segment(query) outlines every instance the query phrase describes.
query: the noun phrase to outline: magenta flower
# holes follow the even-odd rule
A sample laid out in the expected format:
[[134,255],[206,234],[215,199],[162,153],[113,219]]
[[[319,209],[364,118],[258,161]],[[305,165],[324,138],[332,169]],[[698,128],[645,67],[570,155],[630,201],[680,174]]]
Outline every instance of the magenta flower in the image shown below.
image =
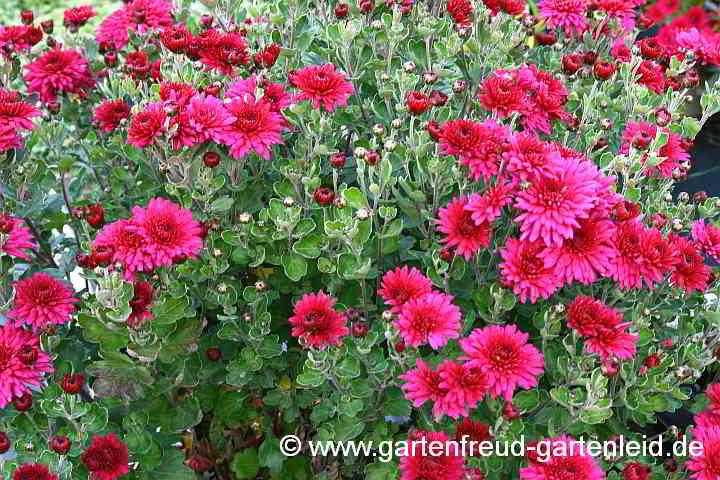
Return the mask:
[[345,75],[335,71],[335,64],[326,64],[319,66],[314,65],[290,72],[289,77],[289,83],[301,91],[296,97],[296,101],[311,100],[313,108],[318,109],[322,106],[326,111],[331,112],[338,106],[347,105],[347,100],[354,92],[352,83],[346,80]]
[[23,220],[0,214],[0,243],[0,250],[11,256],[26,260],[30,259],[28,254],[23,250],[38,248],[37,244],[33,242],[33,237]]
[[292,316],[288,320],[292,327],[292,335],[299,338],[303,345],[311,348],[324,349],[330,346],[341,345],[344,337],[348,335],[347,318],[341,313],[333,309],[336,300],[323,292],[305,294],[295,305]]
[[14,398],[18,398],[26,394],[31,394],[30,386],[39,387],[43,385],[43,373],[53,373],[51,357],[42,351],[39,338],[28,330],[6,324],[0,327],[0,366],[0,408],[5,408]]
[[128,28],[138,33],[143,33],[156,28],[162,29],[172,26],[172,3],[161,0],[133,0],[104,19],[97,30],[96,39],[97,43],[110,42],[120,51],[129,41]]
[[478,225],[472,218],[472,213],[464,208],[469,205],[469,198],[464,196],[452,200],[448,206],[440,209],[436,221],[439,231],[447,235],[441,239],[441,243],[446,243],[448,247],[456,248],[457,254],[464,256],[466,260],[471,260],[476,253],[490,245],[491,228],[489,222],[484,222]]
[[439,456],[427,446],[432,445],[448,445],[450,439],[445,432],[432,432],[416,431],[410,434],[407,449],[407,455],[401,456],[399,470],[403,472],[401,480],[465,480],[465,461],[460,451],[455,452],[452,447],[441,450]]
[[698,220],[692,224],[691,233],[692,238],[701,249],[715,260],[720,261],[720,228],[710,225],[705,224],[704,220]]
[[547,299],[558,289],[561,280],[553,268],[547,267],[541,255],[545,248],[541,242],[529,242],[509,237],[506,247],[500,250],[500,254],[504,261],[499,265],[504,285],[512,289],[515,294],[519,295],[521,303],[527,302],[528,297],[533,304],[540,297]]
[[86,96],[87,90],[94,87],[95,81],[92,77],[88,62],[81,53],[75,51],[54,49],[48,51],[24,67],[27,71],[24,78],[28,88],[28,93],[37,93],[41,101],[46,103],[54,101],[58,94],[69,93]]
[[605,473],[590,454],[585,445],[568,436],[562,436],[553,438],[541,440],[534,455],[539,457],[535,460],[531,459],[528,466],[519,470],[520,480],[548,480],[565,479],[590,480],[605,480]]
[[393,324],[407,344],[415,347],[429,343],[434,350],[446,345],[449,339],[458,338],[462,325],[462,316],[459,308],[452,303],[453,297],[440,293],[431,292],[417,298],[408,300],[403,306]]
[[81,301],[72,297],[72,291],[62,282],[45,273],[36,273],[31,276],[14,283],[15,293],[13,308],[7,315],[14,320],[16,325],[28,324],[35,331],[44,329],[48,326],[67,323],[75,309],[73,303]]
[[486,377],[491,397],[501,396],[509,401],[517,388],[530,389],[538,384],[538,377],[544,373],[544,364],[543,355],[538,349],[528,342],[529,335],[518,330],[515,325],[502,326],[492,325],[484,328],[473,330],[468,337],[459,341],[460,345],[466,356],[459,358],[468,361],[467,367],[477,367]]
[[410,300],[419,298],[431,292],[432,286],[430,279],[423,275],[417,268],[404,266],[388,272],[382,277],[381,288],[376,293],[384,298],[386,304],[391,305],[393,312],[399,312],[406,303]]
[[266,102],[257,102],[253,99],[237,99],[226,106],[229,114],[235,118],[234,122],[227,126],[228,130],[224,137],[224,143],[230,145],[230,153],[236,158],[243,158],[253,151],[267,160],[271,159],[272,145],[284,143],[282,135],[285,123],[284,118],[278,113],[272,111]]
[[582,33],[588,28],[587,17],[588,4],[587,0],[540,0],[537,4],[539,13],[548,20],[548,25],[554,28],[563,28],[569,32]]

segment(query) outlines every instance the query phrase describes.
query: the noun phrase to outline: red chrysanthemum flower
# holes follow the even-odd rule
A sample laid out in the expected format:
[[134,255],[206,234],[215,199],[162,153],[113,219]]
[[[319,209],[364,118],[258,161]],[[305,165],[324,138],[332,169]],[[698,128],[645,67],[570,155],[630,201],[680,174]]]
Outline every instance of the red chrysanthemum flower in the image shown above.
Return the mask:
[[289,83],[302,91],[296,97],[296,101],[311,100],[313,108],[318,109],[322,106],[327,111],[332,112],[336,106],[347,105],[348,98],[353,94],[354,90],[351,82],[346,80],[345,75],[335,71],[335,65],[331,64],[319,65],[314,65],[290,72],[289,77]]
[[14,283],[15,293],[13,308],[7,315],[14,320],[17,325],[29,324],[34,331],[40,330],[52,325],[67,323],[75,309],[73,304],[80,301],[72,296],[72,291],[62,282],[45,273],[36,273],[31,276]]
[[688,477],[697,480],[716,480],[720,471],[720,426],[710,426],[706,427],[697,427],[692,430],[693,436],[693,441],[699,441],[702,445],[702,453],[691,452],[691,457],[686,465],[687,470],[693,473]]
[[271,44],[266,46],[263,50],[255,54],[254,61],[255,65],[259,68],[269,68],[273,66],[276,62],[279,56],[282,51],[282,46],[275,44]]
[[249,57],[248,44],[243,35],[239,32],[224,33],[214,30],[208,30],[199,37],[194,38],[193,42],[199,45],[198,53],[199,55],[199,61],[205,65],[205,71],[211,71],[216,70],[221,72],[228,76],[232,76],[236,66],[245,65],[249,63]]
[[391,305],[393,312],[399,312],[408,301],[421,297],[431,292],[432,286],[430,279],[423,275],[417,268],[405,266],[387,272],[383,277],[381,283],[381,288],[376,292],[384,298],[386,304]]
[[150,271],[154,268],[150,254],[144,247],[146,243],[144,238],[131,219],[122,219],[107,225],[97,234],[92,246],[93,250],[102,249],[109,251],[113,261],[124,265],[125,280],[133,280],[135,272]]
[[23,220],[8,216],[0,213],[0,243],[0,250],[11,256],[27,260],[30,258],[24,250],[38,248],[37,244],[33,242],[33,237]]
[[13,473],[12,480],[57,480],[58,476],[51,473],[49,468],[47,465],[36,463],[31,464],[22,464],[17,467]]
[[496,72],[496,74],[486,79],[480,87],[477,97],[480,103],[483,108],[496,114],[501,118],[505,118],[516,112],[522,112],[526,110],[528,106],[526,93],[513,76],[509,74]]
[[456,418],[469,415],[469,409],[476,408],[478,403],[482,402],[488,389],[487,379],[480,368],[470,366],[466,363],[460,363],[447,360],[436,368],[442,379],[440,386],[448,392],[440,401],[444,404],[442,408],[447,412],[449,417]]
[[509,172],[523,180],[540,176],[551,175],[556,168],[556,165],[561,157],[560,153],[554,144],[543,141],[533,135],[521,132],[513,135],[509,138],[509,142],[503,154]]
[[160,35],[160,40],[167,49],[174,53],[182,53],[192,41],[192,35],[185,25],[181,24],[166,28],[165,28]]
[[123,99],[117,99],[115,100],[106,100],[95,109],[94,116],[95,121],[100,130],[107,133],[113,131],[119,127],[122,120],[130,118],[130,106],[125,103]]
[[97,43],[108,42],[112,44],[120,51],[129,41],[128,28],[138,33],[144,33],[152,29],[169,27],[173,24],[172,15],[172,3],[161,0],[133,0],[104,19],[97,30],[96,39]]
[[484,5],[491,10],[491,16],[497,15],[499,12],[503,12],[509,15],[514,16],[522,14],[525,10],[526,4],[524,0],[483,0]]
[[449,247],[456,248],[457,253],[464,256],[466,260],[470,260],[480,250],[489,246],[491,233],[491,228],[489,222],[483,222],[478,225],[472,218],[472,213],[464,208],[469,204],[469,198],[464,196],[453,200],[448,206],[440,209],[436,221],[439,231],[447,235],[440,240]]
[[621,153],[627,154],[633,141],[640,136],[651,140],[656,138],[658,130],[668,135],[668,139],[666,143],[658,152],[658,157],[664,157],[665,159],[655,166],[645,171],[645,173],[658,176],[664,178],[672,178],[673,172],[676,168],[680,167],[682,163],[690,159],[690,155],[682,146],[681,142],[682,138],[679,134],[672,132],[665,127],[661,128],[656,125],[645,123],[629,122],[626,127],[623,133],[623,139],[625,143],[621,147]]
[[586,339],[585,344],[587,350],[592,353],[596,353],[604,359],[615,357],[621,359],[630,359],[636,354],[636,342],[640,336],[625,332],[630,324],[625,323],[609,328],[601,328],[598,333]]
[[469,0],[448,0],[447,6],[447,10],[454,22],[459,23],[464,23],[468,22],[473,11],[473,7]]
[[553,269],[546,266],[541,254],[544,248],[541,242],[532,242],[509,238],[505,249],[500,250],[500,254],[504,261],[500,266],[503,282],[519,296],[521,302],[525,303],[529,297],[532,304],[540,297],[547,299],[558,289],[561,280]]
[[324,349],[330,346],[342,345],[343,337],[348,336],[347,318],[340,312],[333,310],[336,300],[323,292],[305,294],[295,305],[292,316],[288,320],[292,327],[292,335],[299,338],[303,345],[311,348]]
[[663,67],[659,64],[653,61],[645,60],[637,66],[634,72],[637,83],[645,86],[650,90],[658,94],[662,94],[665,89],[665,79]]
[[[454,439],[458,442],[462,442],[464,438],[466,441],[475,442],[478,447],[483,442],[489,442],[492,438],[489,425],[481,423],[474,422],[470,417],[466,417],[462,423],[456,423]],[[469,452],[471,456],[480,453],[476,448],[474,451]]]
[[428,343],[434,350],[446,345],[449,339],[458,338],[462,327],[462,315],[459,308],[452,303],[453,297],[440,293],[431,292],[417,298],[411,299],[405,302],[393,324],[394,328],[398,330],[405,343],[417,347]]
[[556,170],[551,174],[543,176],[535,176],[529,189],[519,191],[514,207],[524,212],[517,216],[514,220],[521,223],[521,240],[533,241],[542,239],[547,246],[560,247],[564,240],[572,238],[574,230],[580,228],[579,219],[589,218],[589,213],[598,202],[597,191],[602,187],[596,180],[599,175],[598,171],[590,162],[559,159],[555,162]]
[[138,113],[133,115],[128,132],[128,143],[136,147],[141,148],[146,147],[154,142],[156,138],[165,133],[167,115],[162,104],[158,102],[154,102],[149,104],[144,111]]
[[589,218],[578,220],[579,227],[573,231],[572,238],[564,240],[562,246],[545,248],[539,255],[544,261],[547,268],[552,268],[560,281],[570,284],[575,281],[587,284],[595,282],[599,276],[605,275],[610,270],[610,260],[614,254],[614,249],[610,246],[614,231],[614,223],[591,213]]
[[698,220],[692,224],[691,235],[693,240],[704,252],[715,260],[720,261],[720,228],[705,224],[704,220]]
[[554,28],[562,28],[570,32],[582,33],[588,28],[587,17],[588,4],[587,0],[540,0],[537,5],[539,13],[548,20],[548,25]]
[[544,361],[543,356],[538,349],[528,342],[529,335],[518,330],[515,325],[502,326],[492,325],[484,328],[473,330],[468,337],[459,341],[460,345],[466,356],[459,359],[468,361],[467,367],[477,367],[486,376],[491,396],[496,397],[500,396],[509,401],[517,388],[530,389],[538,385],[537,377],[543,374]]
[[[49,355],[41,351],[40,339],[28,330],[15,327],[7,323],[0,327],[0,408],[4,408],[16,398],[32,393],[29,386],[39,387],[43,385],[43,374],[53,372],[52,360]],[[29,362],[27,353],[31,353]]]
[[149,201],[147,208],[133,207],[132,212],[133,230],[144,239],[143,248],[147,253],[147,257],[152,262],[153,268],[172,265],[175,258],[181,257],[190,258],[195,258],[203,246],[202,227],[200,223],[192,218],[192,212],[168,200],[160,198],[154,198]]
[[230,145],[230,153],[236,158],[243,158],[253,151],[268,161],[271,157],[271,146],[277,144],[283,144],[282,134],[285,123],[284,118],[278,113],[271,110],[269,103],[257,101],[250,99],[238,99],[226,105],[227,112],[236,120],[228,126],[228,132],[224,138],[224,143]]
[[31,104],[20,100],[17,92],[11,91],[7,91],[0,89],[0,125],[7,126],[18,129],[32,130],[34,126],[32,119],[41,115],[41,113],[36,107]]
[[146,320],[151,320],[155,318],[148,309],[153,300],[153,285],[147,282],[137,282],[133,285],[134,289],[134,295],[132,299],[129,303],[132,310],[127,322],[130,326],[136,325]]
[[110,433],[104,437],[98,436],[93,436],[91,445],[87,449],[81,457],[83,462],[89,471],[93,480],[112,480],[129,472],[129,453],[127,445],[116,437],[115,433]]
[[21,25],[15,26],[0,27],[0,46],[6,46],[15,52],[28,50],[41,41],[43,37],[43,31],[38,27],[31,25]]
[[651,468],[639,462],[629,462],[623,470],[623,480],[648,480],[652,472]]
[[164,82],[159,85],[158,95],[164,103],[174,105],[179,111],[183,111],[187,106],[192,98],[198,93],[194,87],[188,84],[179,82]]
[[54,49],[48,51],[24,67],[27,71],[24,78],[28,88],[28,93],[37,93],[41,101],[46,103],[55,101],[58,94],[71,93],[86,96],[87,90],[94,87],[95,82],[92,77],[88,62],[81,53],[75,51]]
[[596,462],[588,451],[586,446],[567,436],[543,439],[537,447],[541,453],[548,453],[539,457],[538,461],[530,461],[529,466],[519,469],[520,480],[558,480],[562,479],[585,480],[605,480],[605,472]]
[[668,238],[670,244],[670,248],[676,252],[680,262],[676,264],[671,275],[671,282],[678,287],[684,289],[687,294],[696,291],[703,291],[707,288],[712,276],[712,271],[704,262],[704,258],[692,242],[685,238],[671,233]]
[[470,167],[470,177],[475,180],[482,178],[487,182],[490,178],[498,173],[501,162],[502,145],[509,134],[509,129],[490,119],[481,123],[470,120],[462,119],[447,122],[442,126],[438,140],[441,154],[457,156],[460,164]]
[[499,178],[496,184],[491,186],[482,195],[478,194],[472,194],[467,205],[463,208],[467,211],[471,213],[471,219],[478,225],[491,222],[496,218],[502,215],[502,209],[513,201],[513,194],[517,185],[514,181],[507,182],[503,179]]
[[407,93],[405,103],[407,107],[411,114],[418,115],[424,113],[431,108],[432,104],[430,98],[422,92],[415,91]]
[[446,415],[462,416],[453,410],[448,411],[446,407],[452,407],[453,405],[442,402],[448,393],[447,389],[441,386],[443,379],[440,372],[431,369],[422,359],[416,358],[416,368],[409,371],[398,377],[407,382],[401,387],[405,394],[405,398],[412,402],[416,408],[422,406],[425,402],[429,401],[433,403],[433,414],[434,418],[439,419]]
[[86,24],[89,19],[97,15],[93,6],[86,5],[72,8],[64,11],[64,16],[63,25],[72,30],[76,30]]
[[[449,437],[443,432],[430,432],[416,431],[410,435],[407,454],[400,459],[399,469],[403,472],[401,480],[461,480],[465,479],[464,459],[460,452],[449,446]],[[447,446],[439,455],[435,455],[437,446],[432,451],[428,445],[438,445]]]
[[614,328],[622,323],[623,317],[620,313],[601,302],[593,298],[584,296],[579,296],[569,305],[567,315],[568,326],[577,331],[580,336],[592,336],[597,335],[603,328]]

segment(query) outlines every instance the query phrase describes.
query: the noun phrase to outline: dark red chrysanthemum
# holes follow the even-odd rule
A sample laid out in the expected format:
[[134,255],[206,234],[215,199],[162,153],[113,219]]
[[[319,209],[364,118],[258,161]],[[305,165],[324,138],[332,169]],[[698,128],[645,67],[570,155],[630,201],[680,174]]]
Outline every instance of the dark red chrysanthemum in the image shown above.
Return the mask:
[[155,317],[148,310],[153,298],[153,285],[147,282],[137,282],[133,285],[134,289],[134,295],[132,299],[129,303],[132,311],[127,321],[128,325],[136,325],[146,319],[151,319]]
[[31,464],[23,464],[18,466],[13,473],[12,480],[57,480],[58,476],[51,473],[47,465],[36,463]]
[[58,94],[71,93],[86,97],[88,89],[94,87],[95,82],[91,74],[88,62],[79,51],[52,49],[25,66],[27,72],[24,77],[29,93],[37,93],[42,101],[46,103],[55,101]]
[[526,110],[528,106],[527,104],[526,93],[512,76],[503,74],[489,77],[480,87],[480,91],[477,97],[480,103],[483,108],[497,114],[501,118],[507,117],[515,112],[520,112]]
[[198,46],[199,61],[205,65],[205,71],[211,71],[216,70],[221,72],[231,77],[236,66],[245,65],[249,63],[248,43],[240,32],[223,33],[215,30],[207,30],[198,37],[193,38],[193,43]]
[[447,8],[448,12],[453,20],[457,23],[464,23],[468,22],[473,11],[473,6],[469,0],[449,0],[447,4]]
[[93,480],[112,480],[129,472],[129,453],[127,445],[118,439],[114,433],[110,433],[104,437],[98,436],[93,436],[91,444],[81,457],[83,462],[89,471]]
[[182,53],[192,41],[192,35],[185,25],[181,24],[164,29],[160,35],[160,40],[167,49],[174,53]]
[[[490,428],[488,424],[474,422],[470,417],[466,417],[463,422],[456,424],[454,441],[460,442],[464,440],[475,442],[478,446],[481,442],[491,441]],[[470,452],[471,454],[479,452],[476,449],[474,452]]]
[[575,299],[568,307],[567,317],[568,327],[575,329],[581,336],[594,336],[604,328],[612,328],[621,324],[624,316],[598,300],[590,297],[580,296]]
[[671,233],[668,238],[670,244],[670,248],[676,251],[680,262],[676,264],[671,275],[671,282],[675,285],[685,290],[688,294],[694,291],[703,291],[707,288],[712,276],[712,271],[709,266],[705,265],[705,260],[693,243],[686,238]]
[[122,120],[128,119],[130,116],[130,106],[125,103],[123,99],[117,99],[115,100],[106,100],[95,109],[94,116],[95,121],[100,130],[107,133],[113,131],[119,127]]
[[254,60],[255,65],[260,68],[269,68],[273,66],[277,60],[279,56],[282,51],[282,46],[275,44],[270,44],[265,47],[261,52],[256,53]]

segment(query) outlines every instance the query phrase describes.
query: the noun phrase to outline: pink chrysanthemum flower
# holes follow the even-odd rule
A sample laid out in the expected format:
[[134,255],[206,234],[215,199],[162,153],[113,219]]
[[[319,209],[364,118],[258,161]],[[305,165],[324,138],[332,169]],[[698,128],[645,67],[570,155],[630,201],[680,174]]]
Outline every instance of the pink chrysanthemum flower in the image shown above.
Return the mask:
[[407,382],[401,387],[405,394],[405,398],[409,400],[417,408],[422,406],[425,402],[429,401],[433,403],[433,414],[434,418],[439,419],[445,415],[450,413],[454,414],[457,412],[446,410],[446,407],[452,407],[452,404],[447,404],[441,401],[448,395],[449,390],[441,386],[443,379],[440,373],[432,369],[421,359],[417,357],[416,362],[416,368],[409,371],[398,377]]
[[472,218],[472,213],[464,208],[469,204],[469,197],[464,196],[452,200],[448,206],[439,210],[437,223],[439,231],[447,235],[440,241],[450,247],[455,247],[458,255],[463,255],[466,260],[471,260],[474,255],[482,249],[489,247],[491,232],[491,227],[487,221],[477,225]]
[[228,132],[224,138],[224,143],[230,145],[230,153],[236,158],[243,158],[253,151],[268,161],[271,157],[271,146],[284,143],[282,135],[285,123],[284,118],[278,113],[271,111],[270,106],[264,102],[257,102],[253,99],[237,99],[226,106],[228,113],[235,118],[234,122],[228,126]]
[[515,189],[517,185],[514,181],[506,182],[502,179],[498,179],[497,183],[491,186],[482,195],[478,194],[472,194],[467,205],[463,208],[467,211],[471,213],[471,219],[478,225],[491,222],[496,218],[502,216],[502,209],[512,202]]
[[393,312],[399,312],[405,304],[410,300],[419,298],[431,292],[432,286],[430,279],[423,275],[421,271],[413,267],[404,266],[388,272],[382,277],[381,288],[376,292],[384,298],[386,304],[391,305]]
[[235,119],[226,109],[222,100],[212,96],[197,95],[191,99],[187,109],[188,120],[190,126],[194,131],[197,143],[201,143],[211,139],[216,142],[221,143],[225,137],[229,132],[229,126],[233,124]]
[[460,416],[467,416],[469,412],[468,409],[476,408],[478,403],[482,402],[488,389],[488,383],[486,378],[479,367],[471,367],[466,363],[460,363],[447,360],[438,366],[437,370],[442,380],[440,387],[444,389],[448,392],[441,401],[445,404],[445,409],[451,418],[457,418]]
[[32,119],[41,115],[41,113],[36,107],[29,103],[20,101],[17,92],[11,92],[0,89],[0,124],[4,127],[11,127],[15,129],[19,129],[32,130],[34,126]]
[[[263,92],[260,101],[268,103],[271,111],[278,113],[293,104],[294,100],[292,95],[285,90],[285,85],[280,83],[268,83],[261,88]],[[259,87],[255,73],[246,79],[238,78],[228,85],[225,94],[225,98],[238,99],[256,99],[256,91]]]
[[288,321],[292,326],[292,335],[299,338],[303,345],[310,348],[321,349],[342,344],[343,338],[349,334],[349,330],[346,325],[347,319],[343,314],[333,309],[336,300],[323,292],[305,294],[294,306],[293,315]]
[[133,207],[132,212],[133,230],[144,239],[142,249],[147,252],[147,258],[151,261],[154,268],[172,265],[175,258],[182,257],[195,258],[203,246],[202,227],[198,221],[193,220],[192,212],[168,200],[160,198],[154,198],[149,201],[147,208]]
[[720,228],[705,224],[704,220],[698,220],[692,224],[691,233],[692,238],[701,249],[715,260],[720,261]]
[[[401,456],[399,470],[403,472],[401,480],[465,480],[465,463],[460,447],[455,451],[449,444],[450,440],[445,432],[432,432],[416,431],[410,434],[406,455]],[[430,445],[448,446],[442,450],[440,455],[435,455],[437,447],[430,449]]]
[[80,301],[72,296],[72,291],[62,282],[45,273],[36,273],[31,276],[14,283],[15,293],[13,308],[7,315],[15,321],[16,325],[29,324],[34,331],[40,330],[52,325],[63,324],[69,321],[75,309],[73,304]]
[[240,32],[235,32],[225,33],[211,30],[203,33],[207,34],[194,39],[195,42],[199,42],[200,46],[199,53],[199,61],[205,65],[205,71],[218,71],[229,76],[233,75],[236,66],[241,65],[245,65],[249,63],[248,43]]
[[322,105],[326,111],[332,112],[336,106],[347,105],[347,100],[354,92],[352,83],[346,80],[344,75],[335,71],[335,64],[326,64],[319,66],[314,65],[290,72],[289,77],[289,83],[302,91],[296,96],[296,101],[311,100],[313,108],[318,109]]
[[47,465],[38,463],[33,463],[31,464],[22,464],[17,467],[13,473],[12,480],[58,480],[58,476],[51,473],[49,468]]
[[707,288],[712,276],[712,271],[704,262],[705,260],[693,243],[686,238],[671,233],[668,239],[670,243],[670,248],[678,253],[679,263],[675,265],[671,277],[671,282],[678,287],[683,289],[688,295],[694,291],[703,291]]
[[456,155],[460,164],[470,167],[470,177],[475,180],[482,178],[487,181],[499,172],[501,157],[502,146],[509,133],[508,128],[490,119],[481,123],[465,119],[449,121],[442,125],[438,141],[439,149],[442,155]]
[[54,49],[49,51],[24,67],[27,71],[24,78],[28,88],[28,93],[37,93],[41,101],[45,103],[55,101],[58,94],[71,93],[86,96],[87,90],[93,88],[95,83],[90,70],[88,62],[81,53],[75,51]]
[[95,109],[94,116],[95,122],[102,132],[112,132],[119,127],[122,120],[128,119],[130,116],[130,106],[125,103],[123,99],[118,99],[114,100],[105,100]]
[[514,207],[523,212],[514,219],[521,224],[521,240],[543,240],[546,246],[561,247],[564,240],[572,238],[575,230],[580,228],[579,219],[589,218],[589,213],[598,202],[597,191],[601,186],[596,180],[599,171],[589,162],[557,159],[555,172],[546,176],[535,176],[529,189],[519,191]]
[[568,284],[577,281],[585,284],[589,284],[594,282],[608,271],[610,267],[610,260],[614,254],[611,241],[615,227],[611,221],[597,217],[591,213],[590,218],[578,220],[579,227],[573,231],[573,236],[563,242],[562,246],[556,247],[547,247],[539,255],[544,261],[546,267],[552,268],[559,279]]
[[31,393],[30,386],[40,387],[43,383],[43,374],[53,372],[52,360],[46,353],[42,352],[39,338],[28,330],[6,324],[0,327],[0,408],[5,408],[14,398],[18,398],[26,394]]
[[720,426],[710,426],[703,428],[693,428],[693,441],[699,441],[702,445],[702,451],[699,455],[692,451],[690,460],[686,463],[686,469],[693,473],[688,477],[697,480],[716,480],[720,471]]
[[615,251],[611,263],[609,275],[620,284],[621,288],[642,288],[644,283],[649,288],[655,288],[655,282],[662,282],[666,274],[671,272],[673,268],[680,260],[659,231],[655,229],[646,229],[637,219],[617,224],[612,241],[612,246]]
[[720,428],[720,413],[714,410],[710,410],[704,412],[698,413],[693,416],[693,421],[695,425],[699,428],[703,428],[716,427]]
[[151,29],[158,28],[163,29],[172,25],[172,3],[161,0],[133,0],[104,19],[97,31],[96,42],[111,42],[119,51],[129,42],[128,29],[139,33],[143,33]]
[[520,480],[558,480],[562,479],[585,480],[605,480],[605,473],[588,451],[585,445],[568,436],[561,436],[542,440],[543,445],[538,447],[543,453],[547,452],[548,456],[544,455],[536,461],[530,459],[529,466],[519,469]]
[[540,0],[537,5],[539,14],[548,19],[548,26],[555,28],[562,28],[572,33],[582,33],[588,28],[587,18],[588,4],[587,0]]
[[164,82],[159,85],[158,95],[162,101],[171,105],[175,105],[182,112],[187,106],[192,98],[198,93],[193,86],[185,83],[177,82]]
[[537,377],[543,374],[544,361],[543,356],[538,349],[528,342],[529,335],[518,330],[515,325],[502,326],[492,325],[484,328],[473,330],[468,337],[459,341],[460,345],[466,356],[459,359],[468,361],[467,367],[477,367],[486,377],[489,387],[489,392],[493,398],[500,396],[509,401],[517,388],[530,389],[538,385]]
[[165,129],[167,116],[162,105],[159,101],[149,104],[145,110],[133,115],[128,132],[128,143],[139,148],[145,148],[151,144],[160,136],[165,133]]
[[434,350],[446,345],[449,339],[459,338],[462,325],[462,315],[459,308],[452,303],[453,297],[440,293],[431,292],[420,297],[408,300],[403,306],[393,324],[407,344],[417,347],[428,343]]
[[536,136],[525,133],[519,132],[509,138],[509,143],[503,156],[507,164],[508,171],[522,180],[526,180],[540,176],[551,175],[555,170],[558,162],[561,157],[560,153],[554,144],[540,140]]
[[22,148],[23,144],[23,138],[19,135],[16,128],[8,125],[0,125],[0,152],[4,152],[11,149],[17,149]]
[[112,261],[122,264],[124,268],[124,279],[132,281],[136,272],[152,271],[154,267],[150,252],[145,249],[146,241],[131,219],[122,219],[107,225],[97,234],[93,246],[93,250],[100,248],[109,249],[112,253]]
[[111,480],[129,473],[129,453],[127,445],[116,437],[115,433],[110,433],[103,437],[94,435],[91,444],[82,455],[81,459],[91,474],[92,480]]
[[33,242],[33,237],[23,220],[0,214],[0,250],[11,256],[27,260],[30,258],[24,250],[38,248],[37,244]]
[[505,249],[500,250],[500,254],[504,261],[500,266],[503,283],[513,290],[515,294],[519,295],[521,302],[525,303],[529,297],[532,304],[540,297],[547,299],[559,288],[560,279],[554,269],[547,267],[541,255],[545,247],[539,242],[532,242],[509,238]]

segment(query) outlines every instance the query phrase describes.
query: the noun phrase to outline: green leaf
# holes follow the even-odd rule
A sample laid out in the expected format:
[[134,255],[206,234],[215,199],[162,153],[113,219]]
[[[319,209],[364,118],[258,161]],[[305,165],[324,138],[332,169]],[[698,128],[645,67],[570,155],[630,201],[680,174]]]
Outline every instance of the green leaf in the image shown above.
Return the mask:
[[197,480],[196,474],[184,464],[184,452],[173,449],[166,449],[159,467],[152,471],[150,475],[153,480]]
[[258,452],[259,456],[259,462],[260,466],[269,468],[273,472],[278,472],[282,469],[283,464],[287,457],[283,455],[280,449],[280,444],[278,439],[270,437],[266,437],[265,441],[261,445]]
[[260,469],[260,466],[258,454],[255,449],[247,449],[243,451],[236,453],[231,463],[230,468],[239,479],[252,479],[257,475]]
[[301,256],[291,253],[283,255],[282,262],[286,276],[292,281],[296,282],[303,278],[306,275],[308,267],[306,260]]
[[233,204],[233,199],[227,196],[223,196],[213,201],[210,206],[210,211],[217,213],[225,212],[231,209]]
[[305,258],[318,258],[322,252],[322,248],[326,242],[323,236],[317,233],[312,233],[295,242],[293,246],[293,251]]
[[279,335],[271,335],[264,338],[261,344],[258,349],[258,353],[261,357],[266,358],[272,358],[281,355],[283,351],[283,347],[279,342]]
[[361,373],[360,362],[353,357],[346,357],[341,363],[336,366],[335,372],[337,376],[341,378],[346,380],[350,380],[359,377]]
[[343,192],[343,197],[346,201],[347,205],[357,209],[364,208],[368,208],[368,202],[366,197],[364,193],[356,187],[352,187],[347,189]]
[[325,377],[318,372],[310,370],[306,370],[297,376],[296,379],[297,384],[304,387],[317,388],[325,382]]
[[299,238],[303,237],[314,231],[316,227],[315,221],[311,218],[303,218],[296,224],[292,234],[294,237]]

